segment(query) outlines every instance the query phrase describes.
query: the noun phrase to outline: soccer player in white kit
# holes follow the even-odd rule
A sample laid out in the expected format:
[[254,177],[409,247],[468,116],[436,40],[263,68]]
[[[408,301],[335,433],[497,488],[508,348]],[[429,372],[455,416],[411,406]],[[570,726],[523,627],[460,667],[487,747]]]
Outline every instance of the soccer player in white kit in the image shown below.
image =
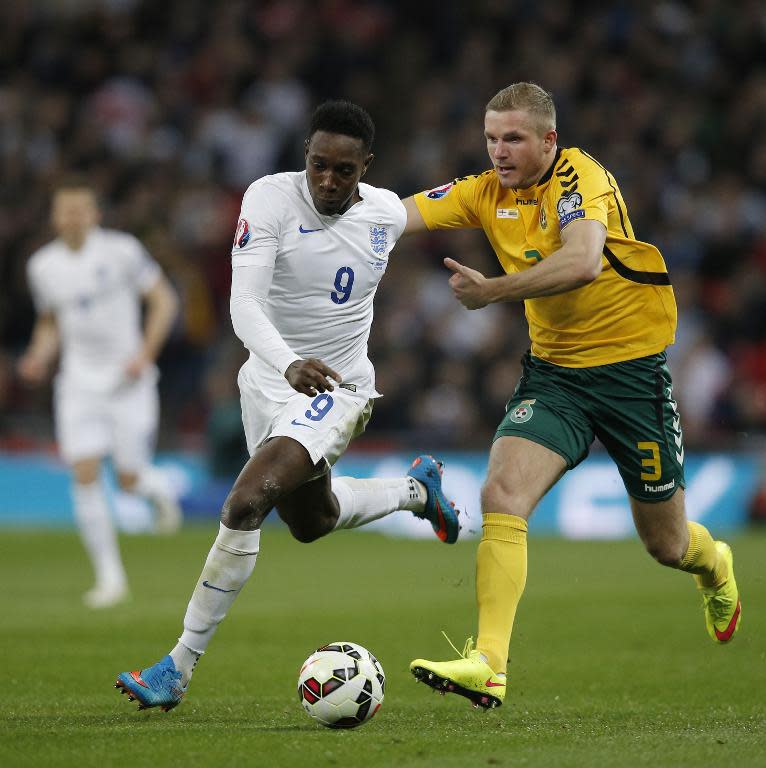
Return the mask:
[[338,529],[358,527],[400,509],[430,521],[438,538],[450,544],[458,538],[458,515],[441,490],[441,465],[431,456],[418,456],[406,477],[362,480],[348,477],[330,478],[330,467],[366,425],[376,393],[373,367],[366,354],[373,313],[373,298],[391,252],[406,223],[406,211],[396,194],[359,182],[372,160],[373,123],[367,112],[352,103],[334,101],[323,104],[315,110],[305,147],[306,171],[262,177],[246,190],[232,251],[231,313],[234,330],[251,353],[239,375],[243,419],[250,456],[224,504],[219,531],[187,608],[182,636],[167,656],[148,668],[119,674],[115,686],[139,702],[139,709],[158,706],[166,711],[178,705],[185,693],[195,665],[206,649],[215,630],[254,569],[259,546],[261,523],[274,506],[297,540],[307,543]]
[[[180,523],[180,511],[160,473],[150,465],[159,413],[155,360],[168,334],[177,311],[177,296],[157,265],[137,239],[128,234],[99,227],[99,211],[94,190],[78,181],[58,188],[52,200],[52,223],[58,237],[34,253],[28,263],[28,279],[38,314],[30,345],[18,363],[19,375],[30,384],[43,383],[60,351],[60,366],[54,382],[54,409],[56,437],[62,458],[72,469],[75,520],[95,573],[95,586],[83,596],[88,607],[101,608],[116,604],[127,596],[128,584],[100,475],[102,459],[111,455],[121,488],[146,497],[155,508],[157,532],[173,532]],[[146,317],[142,333],[141,302],[146,303]]]

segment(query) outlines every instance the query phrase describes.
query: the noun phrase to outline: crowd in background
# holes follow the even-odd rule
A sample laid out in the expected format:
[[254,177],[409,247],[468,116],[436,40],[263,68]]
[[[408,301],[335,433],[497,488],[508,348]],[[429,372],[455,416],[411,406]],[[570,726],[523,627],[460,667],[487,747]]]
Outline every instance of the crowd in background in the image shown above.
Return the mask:
[[[670,357],[688,445],[706,448],[754,446],[766,433],[766,10],[760,0],[679,2],[588,2],[512,0],[389,2],[366,0],[15,0],[0,7],[0,447],[37,447],[50,437],[49,393],[24,390],[13,376],[14,361],[29,339],[34,313],[25,280],[25,263],[32,251],[51,238],[48,222],[50,191],[75,170],[89,178],[101,197],[105,225],[137,234],[166,271],[182,298],[182,314],[162,358],[163,448],[212,447],[213,460],[223,473],[240,460],[242,442],[235,374],[245,355],[228,322],[230,247],[243,191],[253,179],[279,170],[300,170],[310,111],[325,98],[344,97],[367,107],[376,122],[375,160],[365,180],[407,195],[489,167],[482,132],[484,105],[497,90],[515,80],[533,80],[552,92],[558,108],[559,144],[584,148],[611,171],[620,184],[638,238],[658,245],[666,258],[679,305],[680,329]],[[519,360],[529,343],[522,307],[504,304],[469,313],[452,298],[441,259],[446,255],[493,275],[501,270],[482,234],[466,231],[409,238],[398,244],[379,290],[370,348],[382,394],[361,446],[485,450],[519,374]]]

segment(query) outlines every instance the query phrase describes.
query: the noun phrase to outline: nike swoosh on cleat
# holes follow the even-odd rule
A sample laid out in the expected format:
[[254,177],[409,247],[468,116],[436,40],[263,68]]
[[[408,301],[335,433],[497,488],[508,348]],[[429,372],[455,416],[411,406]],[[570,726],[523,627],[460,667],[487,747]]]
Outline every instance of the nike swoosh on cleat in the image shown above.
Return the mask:
[[299,232],[303,234],[311,233],[319,231],[323,231],[323,228],[313,229],[306,229],[301,225],[299,225]]
[[440,505],[437,500],[436,505],[437,516],[439,523],[439,530],[437,533],[438,538],[443,541],[445,541],[447,537],[446,522]]
[[491,678],[488,678],[486,682],[483,684],[487,687],[505,687],[505,683],[498,683],[492,682]]
[[308,424],[301,422],[300,422],[295,419],[294,418],[291,422],[292,425],[301,426],[306,427],[311,429],[315,429],[314,427]]
[[149,688],[148,684],[145,683],[142,679],[139,671],[131,671],[129,674],[138,684],[146,688]]
[[724,631],[720,631],[716,628],[714,628],[717,639],[721,642],[726,642],[730,640],[736,628],[737,622],[741,609],[741,604],[738,598],[737,605],[733,616],[729,624]]
[[220,592],[227,593],[237,591],[236,589],[228,589],[220,588],[211,584],[207,580],[203,581],[203,586]]

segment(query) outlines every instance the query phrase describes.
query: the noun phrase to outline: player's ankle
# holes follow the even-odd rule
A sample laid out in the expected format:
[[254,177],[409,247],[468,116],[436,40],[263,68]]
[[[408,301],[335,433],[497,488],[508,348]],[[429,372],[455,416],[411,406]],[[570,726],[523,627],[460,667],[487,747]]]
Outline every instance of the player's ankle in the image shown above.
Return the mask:
[[181,674],[181,685],[185,687],[188,683],[192,676],[194,669],[202,654],[191,649],[179,642],[169,653],[174,663],[176,668]]

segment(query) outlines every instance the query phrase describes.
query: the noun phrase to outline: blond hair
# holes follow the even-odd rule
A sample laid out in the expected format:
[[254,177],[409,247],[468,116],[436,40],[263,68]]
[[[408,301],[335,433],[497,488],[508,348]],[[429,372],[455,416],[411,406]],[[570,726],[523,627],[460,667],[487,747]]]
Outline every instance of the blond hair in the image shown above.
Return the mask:
[[533,117],[543,133],[556,129],[556,112],[552,95],[536,84],[528,82],[520,82],[508,86],[500,91],[487,103],[485,111],[494,111],[501,112],[506,111],[521,110],[525,111]]

